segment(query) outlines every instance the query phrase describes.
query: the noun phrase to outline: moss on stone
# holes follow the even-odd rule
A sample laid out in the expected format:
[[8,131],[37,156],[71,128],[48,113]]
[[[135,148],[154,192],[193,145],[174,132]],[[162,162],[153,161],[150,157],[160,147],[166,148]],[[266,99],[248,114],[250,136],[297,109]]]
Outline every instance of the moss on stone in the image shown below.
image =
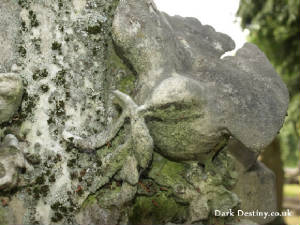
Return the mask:
[[108,62],[110,66],[112,69],[111,73],[115,76],[117,75],[116,83],[117,89],[129,95],[131,95],[133,92],[135,88],[135,84],[137,79],[136,74],[131,65],[128,64],[128,62],[124,62],[124,60],[120,58],[116,52],[116,50],[112,43],[110,43],[108,49],[109,54],[108,55]]
[[135,86],[136,78],[133,74],[130,74],[128,75],[119,81],[119,90],[125,93],[129,93],[128,94],[133,90],[134,90]]
[[187,206],[182,205],[175,202],[174,198],[170,197],[170,192],[160,192],[155,195],[151,197],[141,196],[137,197],[132,208],[130,212],[129,218],[130,224],[134,225],[138,225],[143,224],[143,225],[158,224],[164,224],[168,222],[180,223],[184,222],[182,218],[186,218],[187,214]]
[[186,180],[184,179],[184,175],[186,171],[186,167],[184,164],[175,162],[168,160],[160,155],[154,152],[152,167],[149,173],[149,177],[153,179],[158,183],[163,186],[173,187],[177,184],[185,184]]
[[96,195],[91,195],[87,198],[86,199],[82,204],[81,207],[83,208],[87,208],[86,207],[95,203],[97,203],[97,200]]

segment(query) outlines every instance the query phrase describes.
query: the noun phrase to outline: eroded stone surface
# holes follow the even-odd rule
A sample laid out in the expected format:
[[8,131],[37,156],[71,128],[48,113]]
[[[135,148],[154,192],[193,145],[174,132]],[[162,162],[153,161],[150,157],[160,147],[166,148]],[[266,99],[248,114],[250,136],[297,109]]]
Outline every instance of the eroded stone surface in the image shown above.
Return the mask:
[[[240,201],[231,190],[238,178],[230,157],[224,149],[231,134],[255,154],[272,139],[282,124],[287,104],[287,94],[285,88],[265,57],[254,45],[247,44],[233,57],[220,58],[225,52],[234,48],[234,42],[227,36],[222,34],[192,18],[172,17],[158,11],[151,0],[105,0],[51,0],[47,1],[21,0],[17,3],[5,0],[0,9],[4,19],[0,26],[11,26],[11,39],[6,40],[6,32],[0,32],[0,38],[5,39],[6,47],[0,62],[2,73],[13,72],[22,76],[25,89],[21,106],[13,120],[1,126],[0,136],[11,131],[23,140],[22,149],[34,169],[30,174],[20,174],[21,187],[12,197],[24,200],[21,208],[25,208],[18,220],[3,221],[8,224],[20,221],[25,224],[139,224],[137,218],[143,215],[148,222],[183,224],[213,219],[210,213],[215,209],[225,210],[238,207]],[[220,219],[219,223],[226,222],[228,218]],[[113,103],[117,96],[118,104]]]
[[23,93],[23,84],[20,75],[12,73],[0,73],[0,124],[9,120],[10,120],[17,110],[19,108],[21,101]]
[[[239,174],[238,176],[238,180],[233,190],[237,195],[241,201],[241,209],[245,212],[265,212],[269,213],[277,211],[276,186],[276,178],[273,172],[269,169],[261,162],[256,162],[247,172],[240,164],[238,167]],[[244,217],[259,224],[266,224],[274,220],[275,217],[269,216],[265,218],[262,216],[253,216],[249,217]]]
[[120,214],[118,209],[117,208],[109,209],[101,208],[98,204],[94,203],[89,205],[89,206],[85,208],[76,216],[76,220],[79,225],[83,225],[87,224],[92,225],[117,225],[119,220]]
[[23,168],[29,170],[29,171],[33,170],[33,168],[27,161],[24,156],[22,151],[19,148],[19,143],[16,137],[10,134],[9,133],[4,139],[0,146],[0,190],[4,190],[7,191],[13,188],[17,185],[19,169]]
[[[236,56],[220,59],[221,55],[234,48],[234,43],[228,36],[215,32],[210,26],[204,26],[198,21],[192,18],[171,17],[158,11],[151,0],[143,1],[126,0],[119,3],[113,23],[113,36],[116,44],[123,50],[124,54],[139,75],[135,98],[138,104],[144,104],[158,108],[166,104],[170,106],[175,103],[195,105],[200,115],[195,125],[188,124],[182,125],[183,129],[187,129],[186,133],[192,134],[196,131],[200,133],[201,139],[207,142],[201,143],[203,148],[202,152],[212,150],[212,142],[217,146],[228,135],[232,135],[242,142],[245,146],[257,152],[271,142],[283,123],[288,103],[288,93],[286,87],[265,56],[257,47],[251,44],[247,44],[237,52]],[[172,123],[162,116],[157,116],[160,121],[150,127],[150,131],[162,154],[173,158],[174,152],[174,147],[169,147],[176,134],[164,131],[158,135],[154,136],[162,126],[173,130]],[[195,150],[192,146],[195,140],[192,136],[187,142],[186,136],[178,134],[180,141],[186,142],[191,151],[186,150],[185,155],[190,154],[190,159],[195,157]],[[184,150],[179,148],[178,158],[188,158],[179,155]],[[169,120],[175,119],[170,117]]]
[[12,66],[16,63],[16,59],[18,55],[18,49],[17,45],[19,36],[20,22],[19,14],[21,9],[17,3],[17,1],[5,0],[1,1],[0,10],[1,19],[0,24],[0,47],[1,51],[0,64],[0,73],[6,72],[10,72]]

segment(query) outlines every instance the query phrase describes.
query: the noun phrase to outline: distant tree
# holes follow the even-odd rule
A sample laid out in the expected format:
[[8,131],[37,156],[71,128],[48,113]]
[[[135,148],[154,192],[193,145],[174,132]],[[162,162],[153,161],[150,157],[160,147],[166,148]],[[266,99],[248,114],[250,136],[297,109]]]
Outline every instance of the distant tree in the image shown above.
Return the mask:
[[241,27],[250,31],[249,40],[259,46],[266,54],[284,80],[288,85],[291,96],[293,96],[299,91],[300,85],[300,81],[299,77],[300,71],[300,25],[299,12],[300,0],[240,0],[240,5],[237,14],[237,16],[241,18]]
[[248,41],[256,44],[267,56],[287,85],[289,90],[291,99],[287,117],[283,128],[280,135],[281,142],[281,146],[283,150],[282,155],[286,166],[296,166],[299,158],[299,134],[300,114],[299,110],[300,104],[300,22],[299,14],[300,8],[300,0],[240,0],[240,5],[237,14],[241,19],[241,28],[250,30]]

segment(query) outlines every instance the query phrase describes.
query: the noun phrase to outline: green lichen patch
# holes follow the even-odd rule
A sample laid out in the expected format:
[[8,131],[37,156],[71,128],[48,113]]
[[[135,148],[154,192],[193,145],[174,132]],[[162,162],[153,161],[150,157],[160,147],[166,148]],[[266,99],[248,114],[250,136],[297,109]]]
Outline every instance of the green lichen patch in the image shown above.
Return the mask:
[[91,195],[82,203],[81,208],[83,209],[90,205],[91,205],[98,202],[97,197],[96,199],[96,195]]
[[107,60],[109,64],[110,71],[108,72],[110,73],[115,77],[116,87],[119,90],[129,95],[132,95],[134,91],[136,84],[137,76],[136,78],[136,73],[130,64],[126,61],[120,58],[116,52],[116,50],[115,46],[111,43],[110,42],[108,49],[108,56]]
[[151,169],[148,176],[153,179],[162,186],[173,187],[177,184],[186,184],[186,180],[184,178],[185,173],[187,168],[186,165],[168,160],[160,155],[156,153],[154,153],[152,165]]
[[120,193],[121,187],[114,182],[110,183],[107,183],[109,184],[102,188],[97,192],[97,197],[96,197],[98,202],[101,206],[102,207],[109,207],[113,204],[117,204],[118,201],[122,201],[120,199]]
[[179,204],[175,202],[174,198],[171,197],[169,192],[160,192],[155,195],[151,197],[139,196],[136,198],[131,210],[129,217],[130,224],[134,225],[138,225],[142,224],[144,225],[161,224],[165,224],[169,222],[178,223],[183,223],[187,216],[187,206]]
[[199,107],[196,102],[187,103],[183,102],[171,102],[173,103],[165,104],[162,106],[150,109],[151,111],[150,118],[149,116],[148,120],[156,120],[176,123],[182,121],[195,120],[195,119],[203,117],[203,112],[197,108]]
[[136,78],[132,73],[128,75],[119,81],[119,87],[118,89],[123,92],[126,93],[131,94],[135,87]]

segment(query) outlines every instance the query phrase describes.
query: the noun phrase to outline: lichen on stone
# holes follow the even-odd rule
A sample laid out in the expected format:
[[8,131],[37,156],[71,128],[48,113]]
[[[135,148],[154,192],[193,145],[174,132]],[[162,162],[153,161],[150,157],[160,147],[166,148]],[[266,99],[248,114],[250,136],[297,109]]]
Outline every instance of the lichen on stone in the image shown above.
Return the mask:
[[[257,165],[256,158],[262,147],[269,143],[281,127],[285,114],[288,98],[286,89],[264,55],[254,45],[248,44],[238,51],[236,56],[221,58],[224,53],[234,48],[234,43],[227,35],[222,34],[192,18],[172,17],[159,11],[151,0],[52,0],[46,1],[32,0],[4,1],[0,6],[1,15],[0,30],[7,28],[7,34],[0,31],[0,114],[0,138],[12,133],[19,140],[19,144],[11,146],[4,143],[0,148],[0,181],[10,169],[14,177],[1,186],[0,196],[9,196],[7,206],[0,206],[0,224],[100,224],[105,225],[134,224],[189,224],[193,223],[208,224],[239,224],[236,218],[220,218],[213,215],[215,209],[227,210],[242,207],[244,194],[241,190],[246,174],[256,181],[267,170]],[[237,155],[231,156],[228,149],[232,139],[237,139],[246,147],[251,156],[247,166],[239,167]],[[34,170],[19,173],[18,167],[29,167]],[[269,188],[274,181],[270,174]],[[253,172],[243,171],[251,167]]]

